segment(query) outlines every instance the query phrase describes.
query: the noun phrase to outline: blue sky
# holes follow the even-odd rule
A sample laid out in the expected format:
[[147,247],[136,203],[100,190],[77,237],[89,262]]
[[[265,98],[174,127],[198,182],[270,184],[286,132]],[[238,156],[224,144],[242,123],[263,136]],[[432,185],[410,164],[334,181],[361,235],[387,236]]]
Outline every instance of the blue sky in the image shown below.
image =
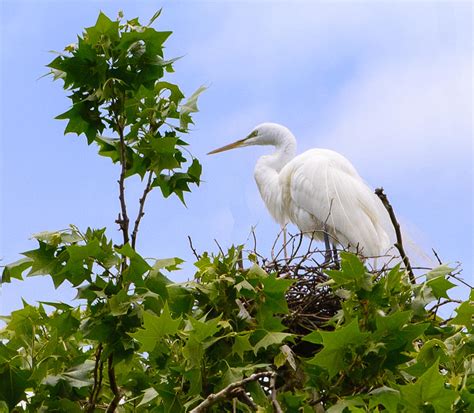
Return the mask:
[[[253,179],[254,162],[269,148],[242,149],[211,157],[205,155],[209,150],[245,136],[257,124],[269,120],[287,125],[297,137],[300,152],[315,146],[334,149],[348,157],[371,187],[383,186],[410,234],[426,252],[434,247],[446,262],[462,261],[465,279],[472,281],[473,222],[472,69],[472,4],[468,2],[401,2],[179,1],[49,1],[1,0],[1,257],[5,263],[19,259],[19,252],[35,248],[30,234],[40,231],[62,229],[73,223],[81,228],[107,226],[109,235],[119,239],[114,220],[118,211],[116,180],[118,169],[85,144],[85,138],[62,134],[66,123],[52,119],[70,105],[60,84],[38,78],[46,72],[45,66],[53,57],[48,50],[62,50],[83,28],[94,23],[100,9],[112,17],[122,8],[127,18],[139,16],[144,23],[160,6],[165,8],[155,27],[175,32],[167,43],[166,57],[185,56],[175,64],[175,72],[168,79],[179,84],[188,96],[202,84],[211,85],[200,101],[201,112],[195,116],[195,129],[189,137],[192,151],[203,163],[203,184],[187,197],[187,209],[176,199],[162,200],[158,191],[151,194],[138,248],[145,257],[182,257],[188,261],[178,278],[182,280],[193,277],[192,256],[186,240],[190,234],[197,249],[216,251],[215,238],[224,246],[247,242],[251,227],[255,226],[261,249],[267,253],[279,229],[266,212]],[[0,315],[21,306],[21,296],[31,303],[37,300],[70,300],[76,292],[67,286],[56,291],[47,277],[36,277],[0,287]],[[128,194],[130,202],[139,196],[139,183],[132,180]],[[457,289],[456,295],[466,297],[467,289]]]

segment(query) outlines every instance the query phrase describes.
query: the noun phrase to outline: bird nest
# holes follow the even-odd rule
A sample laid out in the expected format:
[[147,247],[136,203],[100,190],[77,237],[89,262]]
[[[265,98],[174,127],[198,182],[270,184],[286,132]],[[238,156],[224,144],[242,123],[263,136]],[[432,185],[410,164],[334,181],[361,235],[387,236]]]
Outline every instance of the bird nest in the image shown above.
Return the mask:
[[271,259],[266,258],[253,251],[260,260],[261,265],[267,272],[276,274],[281,278],[291,279],[295,281],[288,289],[286,296],[289,311],[284,320],[290,331],[299,334],[306,334],[317,329],[327,329],[327,323],[341,308],[341,300],[328,285],[330,277],[326,274],[326,270],[339,268],[339,262],[326,262],[326,251],[316,248],[312,240],[304,241],[303,234],[289,235],[289,239],[278,251],[274,250],[280,237],[275,240],[272,250]]

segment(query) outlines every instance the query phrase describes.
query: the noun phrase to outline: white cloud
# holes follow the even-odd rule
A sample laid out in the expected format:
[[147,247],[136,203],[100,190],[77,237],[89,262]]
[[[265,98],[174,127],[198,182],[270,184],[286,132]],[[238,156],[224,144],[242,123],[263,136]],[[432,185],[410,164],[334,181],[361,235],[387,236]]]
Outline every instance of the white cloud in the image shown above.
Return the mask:
[[472,69],[469,56],[447,55],[440,59],[422,57],[409,61],[387,62],[371,64],[346,87],[328,110],[332,117],[327,120],[325,135],[318,141],[318,145],[336,148],[360,163],[370,163],[372,169],[392,174],[394,168],[410,173],[415,169],[439,167],[441,162],[451,157],[450,164],[455,159],[467,161],[472,155]]

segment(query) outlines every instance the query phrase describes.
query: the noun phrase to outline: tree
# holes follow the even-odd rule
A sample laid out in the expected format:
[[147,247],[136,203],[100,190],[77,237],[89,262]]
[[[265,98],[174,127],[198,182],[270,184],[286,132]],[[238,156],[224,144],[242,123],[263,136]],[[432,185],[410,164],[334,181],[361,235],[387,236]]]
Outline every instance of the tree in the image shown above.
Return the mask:
[[[346,411],[468,411],[474,407],[472,318],[474,294],[456,308],[457,316],[448,321],[437,316],[437,308],[451,301],[447,292],[458,278],[456,271],[443,265],[427,273],[419,284],[410,284],[406,270],[399,265],[378,271],[370,270],[357,256],[341,251],[341,269],[314,266],[315,249],[301,252],[298,237],[293,237],[291,258],[267,260],[254,250],[248,254],[241,245],[215,255],[195,252],[197,272],[194,281],[178,285],[164,275],[177,269],[181,259],[144,259],[135,248],[148,194],[159,186],[163,196],[177,195],[182,202],[192,183],[199,185],[201,165],[187,150],[187,135],[202,87],[186,100],[178,86],[163,80],[166,72],[172,72],[174,60],[164,60],[163,45],[171,32],[158,32],[150,26],[160,16],[158,11],[145,27],[137,19],[113,21],[101,13],[95,25],[85,29],[75,45],[70,45],[49,64],[54,79],[62,79],[72,102],[71,108],[57,118],[67,120],[66,132],[85,136],[88,144],[98,145],[99,153],[121,166],[118,183],[120,246],[107,237],[106,228],[81,230],[72,224],[68,230],[36,233],[37,248],[23,253],[24,258],[3,268],[2,282],[38,275],[50,276],[56,287],[67,281],[78,290],[75,306],[57,302],[41,302],[37,307],[28,304],[4,318],[6,325],[0,332],[0,411],[134,412],[273,411],[279,412]],[[137,174],[144,184],[137,217],[129,217],[125,195],[127,179]]]

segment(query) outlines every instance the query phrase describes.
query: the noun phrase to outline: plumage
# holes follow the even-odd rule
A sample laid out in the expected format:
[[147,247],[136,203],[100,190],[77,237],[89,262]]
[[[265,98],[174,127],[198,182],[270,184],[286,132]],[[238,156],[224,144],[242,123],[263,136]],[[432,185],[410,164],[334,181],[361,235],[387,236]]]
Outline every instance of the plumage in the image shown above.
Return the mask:
[[364,256],[377,256],[383,254],[390,246],[390,240],[386,230],[387,215],[379,199],[366,184],[349,161],[339,153],[326,149],[312,149],[296,156],[296,140],[292,133],[284,126],[272,123],[265,123],[256,127],[246,138],[211,152],[216,153],[242,146],[257,145],[271,145],[276,148],[272,154],[263,156],[257,161],[254,176],[262,198],[272,217],[282,226],[290,222],[294,224],[306,235],[322,240],[327,232],[332,242],[353,250],[357,248]]

